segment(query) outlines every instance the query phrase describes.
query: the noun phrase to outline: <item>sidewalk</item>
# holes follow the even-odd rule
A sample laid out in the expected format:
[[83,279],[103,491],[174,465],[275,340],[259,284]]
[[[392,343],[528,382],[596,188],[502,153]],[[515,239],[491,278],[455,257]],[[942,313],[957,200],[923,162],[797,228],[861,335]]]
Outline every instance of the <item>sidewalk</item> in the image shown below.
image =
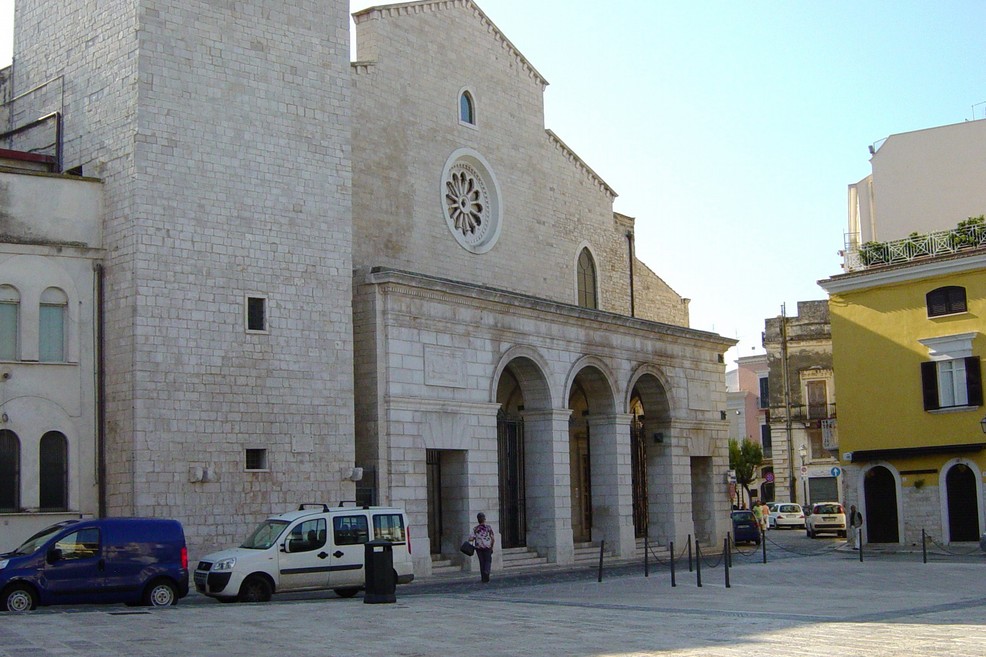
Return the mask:
[[776,655],[806,657],[839,655],[981,656],[986,642],[986,594],[983,589],[986,562],[931,563],[899,558],[858,562],[855,553],[834,552],[819,558],[736,563],[730,571],[731,588],[725,588],[723,568],[703,569],[703,587],[686,566],[676,572],[677,587],[671,587],[669,570],[661,569],[644,578],[642,571],[616,576],[608,569],[601,584],[583,570],[572,580],[565,575],[502,577],[485,586],[478,582],[426,580],[398,588],[397,603],[368,605],[360,598],[275,599],[273,603],[250,605],[186,600],[173,609],[151,610],[113,607],[72,610],[49,609],[26,615],[0,617],[0,657],[211,655],[283,655],[297,652],[309,656],[430,656],[481,653],[484,657],[529,656],[678,655],[697,656]]

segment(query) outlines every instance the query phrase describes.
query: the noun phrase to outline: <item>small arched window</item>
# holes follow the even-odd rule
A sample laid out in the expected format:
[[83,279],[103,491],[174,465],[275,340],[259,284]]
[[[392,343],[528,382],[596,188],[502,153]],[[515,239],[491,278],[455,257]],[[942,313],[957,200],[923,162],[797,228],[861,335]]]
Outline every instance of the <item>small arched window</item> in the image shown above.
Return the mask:
[[926,295],[927,313],[929,317],[933,317],[967,312],[966,293],[965,288],[958,286],[945,286],[931,291]]
[[61,432],[47,432],[41,439],[39,452],[40,470],[40,478],[39,505],[42,510],[68,510],[68,460],[67,439]]
[[0,430],[0,512],[15,512],[20,511],[20,444],[17,435],[8,430]]
[[18,322],[20,296],[16,289],[8,285],[0,285],[0,360],[16,360],[18,356]]
[[598,308],[598,303],[596,285],[596,268],[592,256],[587,248],[584,247],[578,258],[577,284],[578,288],[578,305],[582,307],[595,309]]
[[461,122],[471,125],[475,125],[475,108],[472,96],[469,91],[463,91],[460,96],[459,101],[459,117]]
[[40,324],[39,331],[39,360],[45,362],[64,362],[66,358],[65,344],[66,316],[68,300],[67,296],[62,290],[55,288],[48,288],[42,293],[39,317]]

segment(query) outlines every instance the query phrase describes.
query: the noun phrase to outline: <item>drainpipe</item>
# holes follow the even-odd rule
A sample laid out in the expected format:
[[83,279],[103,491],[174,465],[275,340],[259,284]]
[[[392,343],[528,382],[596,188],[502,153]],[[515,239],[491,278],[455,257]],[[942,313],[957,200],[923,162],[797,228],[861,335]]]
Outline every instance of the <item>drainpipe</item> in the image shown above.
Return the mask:
[[791,399],[789,375],[788,350],[786,318],[786,304],[782,304],[781,311],[781,348],[782,370],[782,380],[784,397],[786,440],[789,464],[789,496],[793,502],[796,496],[793,455],[793,437],[791,413]]
[[627,230],[626,235],[628,246],[629,282],[630,302],[630,316],[635,318],[635,303],[634,280],[634,236],[632,231]]
[[105,434],[106,418],[105,395],[104,352],[104,272],[102,264],[96,263],[94,267],[95,273],[95,334],[94,338],[96,373],[96,410],[97,414],[96,425],[96,433],[98,509],[98,517],[106,517],[107,510],[106,489],[106,463],[105,446],[106,438]]

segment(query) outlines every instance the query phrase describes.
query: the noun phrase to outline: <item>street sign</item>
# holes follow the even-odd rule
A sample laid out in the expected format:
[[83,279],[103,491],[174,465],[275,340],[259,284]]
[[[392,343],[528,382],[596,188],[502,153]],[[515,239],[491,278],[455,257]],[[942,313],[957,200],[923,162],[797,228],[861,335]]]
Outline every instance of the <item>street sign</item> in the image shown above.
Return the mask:
[[768,483],[774,483],[775,479],[774,474],[773,472],[767,472],[765,476],[765,481]]
[[803,475],[807,474],[808,470],[807,466],[801,466],[800,471],[802,475]]
[[840,468],[836,466],[831,469],[831,475],[834,477],[838,477],[841,473],[842,472]]

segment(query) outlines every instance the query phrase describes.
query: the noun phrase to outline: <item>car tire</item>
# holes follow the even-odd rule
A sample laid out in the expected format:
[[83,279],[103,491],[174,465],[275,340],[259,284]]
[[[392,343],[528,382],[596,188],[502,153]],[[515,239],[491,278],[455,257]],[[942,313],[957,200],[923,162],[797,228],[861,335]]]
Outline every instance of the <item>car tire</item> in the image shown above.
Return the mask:
[[358,587],[347,587],[345,588],[339,588],[333,589],[336,595],[342,598],[352,598],[358,593],[359,589]]
[[838,537],[843,538],[847,538],[847,534],[846,531],[839,531],[838,533]]
[[0,611],[4,611],[16,613],[25,612],[33,610],[37,607],[37,596],[34,590],[28,585],[18,583],[10,586],[3,591],[2,598],[0,598]]
[[177,588],[172,581],[164,579],[158,579],[150,583],[145,590],[143,597],[143,602],[144,606],[153,607],[167,607],[176,605],[178,600]]
[[257,575],[253,575],[246,578],[241,586],[238,598],[240,602],[266,602],[270,601],[272,594],[272,588],[270,583],[263,576]]

